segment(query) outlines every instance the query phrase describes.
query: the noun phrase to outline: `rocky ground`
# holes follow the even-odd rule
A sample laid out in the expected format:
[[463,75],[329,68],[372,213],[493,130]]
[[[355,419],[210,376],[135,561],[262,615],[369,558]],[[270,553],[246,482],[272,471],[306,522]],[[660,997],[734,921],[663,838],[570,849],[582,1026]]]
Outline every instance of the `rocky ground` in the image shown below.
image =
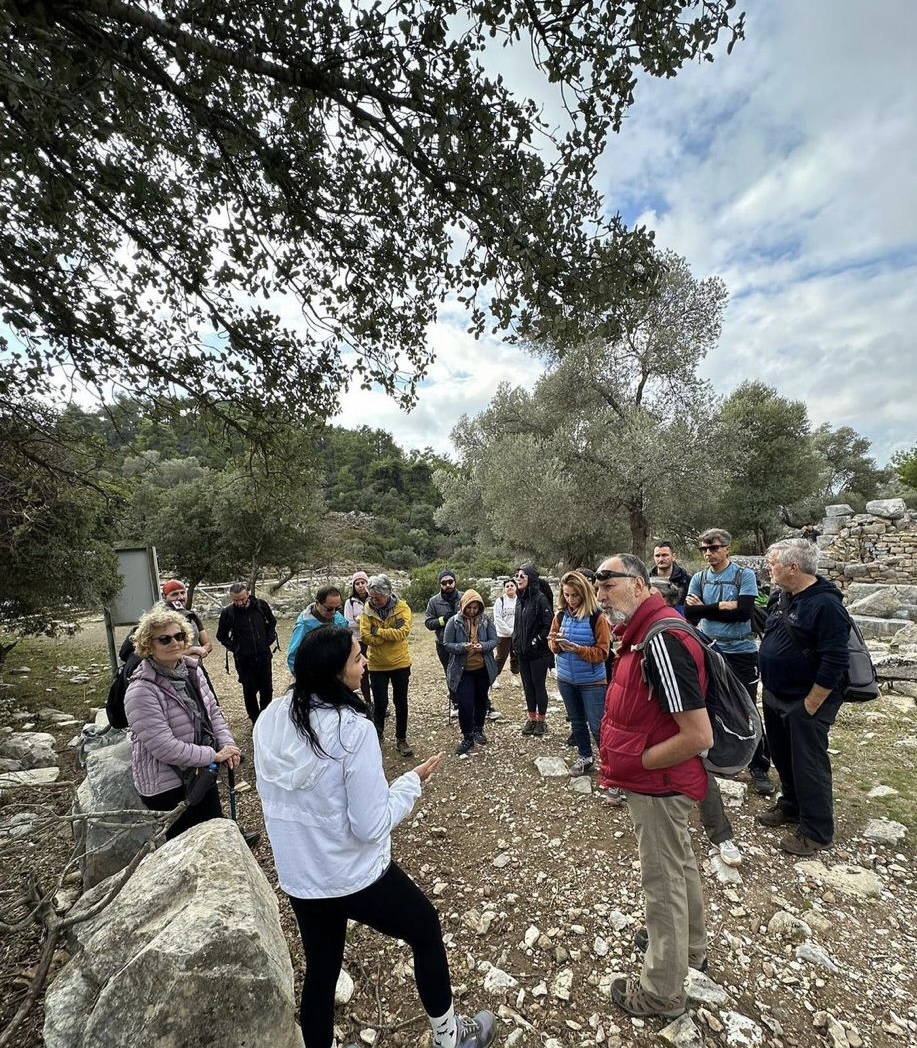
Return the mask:
[[[781,1045],[884,1046],[917,1044],[917,891],[913,871],[915,821],[912,796],[917,776],[917,723],[913,699],[886,697],[868,707],[845,707],[832,736],[839,818],[836,845],[818,861],[799,862],[777,850],[778,832],[755,827],[754,815],[768,804],[741,779],[724,787],[735,806],[728,809],[745,859],[738,871],[729,871],[711,853],[698,822],[695,827],[696,852],[703,865],[711,946],[709,979],[693,980],[689,1015],[670,1028],[662,1021],[631,1020],[612,1005],[607,990],[612,977],[640,970],[632,939],[643,918],[635,840],[626,810],[607,807],[589,781],[542,775],[534,758],[571,759],[561,701],[554,695],[544,739],[522,738],[522,690],[507,683],[492,693],[503,720],[488,724],[489,744],[460,759],[453,754],[458,729],[447,722],[444,685],[429,633],[415,629],[410,732],[417,760],[403,760],[387,738],[384,757],[391,778],[440,749],[448,756],[394,839],[395,856],[435,900],[443,918],[458,1007],[465,1011],[491,1007],[501,1018],[500,1041],[515,1046],[644,1045],[661,1038],[677,1045]],[[362,928],[352,929],[344,966],[354,986],[338,1010],[338,1033],[344,1043],[420,1045],[428,1039],[405,948]],[[82,717],[104,694],[106,676],[101,628],[95,624],[54,651],[74,667],[93,664],[70,708],[51,688],[47,702]],[[37,955],[37,934],[28,932],[0,939],[5,1020],[23,993],[22,974]],[[208,666],[246,755],[252,748],[237,684],[214,651]],[[899,843],[880,843],[863,836],[870,820],[897,820],[910,831]],[[58,863],[65,846],[36,855],[24,840],[15,866]],[[69,777],[73,727],[37,723],[54,735]],[[262,824],[255,790],[240,796],[240,818],[246,829]],[[298,974],[302,955],[291,912],[281,894],[281,914]],[[14,1043],[24,1048],[40,1045],[40,1004]],[[6,790],[0,797],[0,824],[6,825],[24,795]],[[269,845],[263,840],[255,853],[271,883],[274,879]],[[16,885],[5,875],[2,896],[8,902]],[[282,684],[282,659],[275,657],[276,685]]]

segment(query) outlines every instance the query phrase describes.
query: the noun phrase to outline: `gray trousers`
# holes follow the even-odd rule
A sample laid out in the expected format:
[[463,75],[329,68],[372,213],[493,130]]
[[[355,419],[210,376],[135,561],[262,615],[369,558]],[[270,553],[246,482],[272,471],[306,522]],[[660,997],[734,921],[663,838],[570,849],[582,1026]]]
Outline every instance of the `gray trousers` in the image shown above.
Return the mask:
[[690,963],[699,966],[706,956],[707,947],[702,886],[688,830],[688,820],[695,802],[685,795],[652,796],[626,791],[626,799],[637,837],[649,943],[644,959],[640,982],[643,989],[661,1006],[679,1006],[685,1003],[684,983]]

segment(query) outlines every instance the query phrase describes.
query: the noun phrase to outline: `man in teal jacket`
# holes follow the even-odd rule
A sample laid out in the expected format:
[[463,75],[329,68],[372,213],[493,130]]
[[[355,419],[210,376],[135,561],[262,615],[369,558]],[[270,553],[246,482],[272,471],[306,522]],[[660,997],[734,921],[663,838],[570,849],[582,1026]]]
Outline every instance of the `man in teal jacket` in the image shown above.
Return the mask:
[[318,590],[315,601],[302,611],[295,622],[287,653],[287,663],[292,675],[296,653],[305,635],[318,627],[325,625],[333,625],[348,629],[350,628],[342,612],[343,600],[340,590],[333,586],[325,586]]

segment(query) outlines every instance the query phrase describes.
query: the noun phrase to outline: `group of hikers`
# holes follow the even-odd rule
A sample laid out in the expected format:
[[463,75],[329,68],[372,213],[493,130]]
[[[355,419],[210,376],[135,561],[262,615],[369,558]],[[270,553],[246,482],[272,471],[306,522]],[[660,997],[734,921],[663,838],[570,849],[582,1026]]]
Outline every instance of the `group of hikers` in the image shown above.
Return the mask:
[[[828,732],[841,704],[849,624],[838,590],[816,573],[817,549],[803,538],[782,540],[768,550],[767,563],[774,586],[759,648],[752,622],[758,594],[755,573],[730,561],[730,534],[711,528],[697,539],[705,569],[688,574],[668,541],[656,544],[652,569],[628,553],[562,574],[556,604],[534,565],[525,563],[504,584],[490,616],[477,590],[459,591],[455,571],[442,570],[425,612],[461,733],[454,752],[463,758],[487,743],[486,721],[499,719],[489,693],[506,664],[521,681],[526,713],[521,734],[538,739],[546,734],[548,672],[553,669],[577,754],[569,773],[577,777],[597,771],[603,799],[628,808],[637,836],[647,921],[634,938],[644,957],[639,978],[615,980],[611,998],[632,1016],[678,1016],[686,1007],[684,980],[689,967],[708,969],[702,889],[688,829],[689,811],[699,804],[702,822],[725,864],[742,862],[716,782],[700,758],[713,745],[704,644],[711,640],[756,703],[760,667],[765,730],[748,768],[752,785],[762,795],[772,796],[771,760],[780,778],[780,799],[756,817],[761,826],[790,830],[778,844],[789,855],[811,855],[831,845],[834,831]],[[408,737],[411,612],[387,575],[358,571],[347,594],[326,585],[296,620],[286,657],[293,681],[283,697],[272,701],[271,650],[277,643],[276,620],[269,606],[238,582],[220,616],[216,639],[233,655],[253,733],[257,785],[279,881],[297,917],[307,962],[299,1017],[306,1048],[328,1048],[333,1042],[334,992],[343,957],[348,920],[360,921],[411,946],[419,994],[431,1026],[433,1048],[485,1048],[496,1036],[496,1018],[486,1009],[471,1017],[456,1015],[438,912],[391,856],[391,833],[412,809],[444,755],[436,753],[387,784],[381,755],[390,691],[395,709],[395,747],[402,758],[414,755]],[[146,806],[168,812],[190,793],[202,770],[242,759],[201,662],[212,646],[200,620],[184,606],[185,588],[173,581],[163,587],[163,601],[144,615],[133,636],[139,662],[127,686],[125,708],[133,739],[133,779]],[[214,778],[169,830],[170,837],[221,812]],[[704,635],[666,628],[644,643],[652,625],[683,617]]]

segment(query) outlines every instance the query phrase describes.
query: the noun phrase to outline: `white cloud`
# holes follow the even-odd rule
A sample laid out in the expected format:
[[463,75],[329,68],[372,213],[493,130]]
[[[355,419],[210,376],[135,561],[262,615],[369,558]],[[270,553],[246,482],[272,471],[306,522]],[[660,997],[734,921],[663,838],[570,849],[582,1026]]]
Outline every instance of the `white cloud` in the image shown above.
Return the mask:
[[[642,80],[622,133],[611,142],[599,170],[610,208],[656,228],[658,244],[684,254],[697,275],[721,274],[732,296],[720,345],[704,367],[719,392],[726,393],[745,379],[760,379],[807,404],[813,424],[849,425],[871,439],[878,462],[916,441],[912,407],[917,400],[917,196],[913,172],[917,171],[917,78],[913,74],[917,6],[910,0],[886,0],[879,6],[855,0],[775,0],[748,6],[747,37],[730,56],[689,67],[673,80]],[[538,376],[536,361],[490,338],[477,343],[461,331],[464,318],[453,311],[430,333],[438,355],[414,412],[405,416],[373,394],[349,395],[341,421],[349,425],[362,413],[369,424],[386,426],[402,444],[448,450],[448,432],[460,414],[481,410],[501,380],[530,386]]]

